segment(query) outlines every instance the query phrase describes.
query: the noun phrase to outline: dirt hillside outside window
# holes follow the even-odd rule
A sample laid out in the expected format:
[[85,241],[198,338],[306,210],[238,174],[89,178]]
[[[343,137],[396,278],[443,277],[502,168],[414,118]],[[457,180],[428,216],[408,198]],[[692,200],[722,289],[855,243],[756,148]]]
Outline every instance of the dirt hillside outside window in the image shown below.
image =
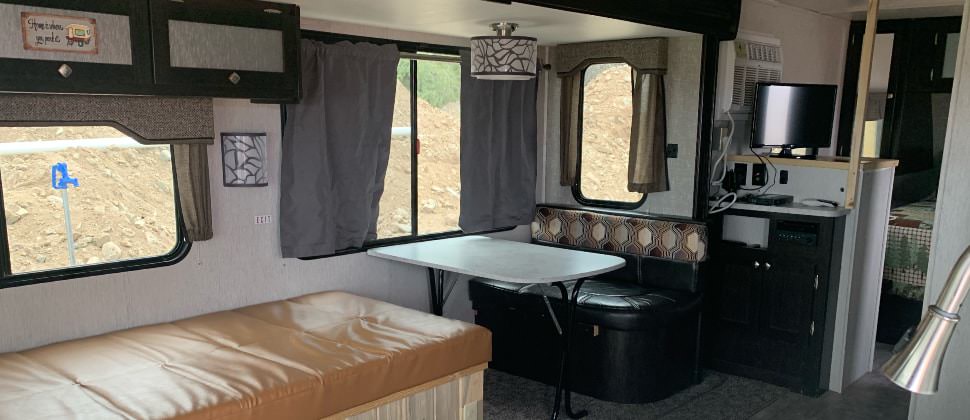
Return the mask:
[[585,71],[582,109],[582,122],[580,188],[583,197],[590,200],[624,203],[637,203],[644,196],[640,193],[635,193],[627,191],[630,143],[633,113],[632,70],[629,65],[622,63],[593,64]]
[[[400,61],[392,133],[391,150],[378,221],[378,239],[393,239],[459,231],[458,223],[461,191],[460,170],[460,105],[461,71],[459,63],[404,59]],[[417,139],[412,138],[412,116],[417,119]],[[412,75],[417,75],[417,90],[412,92]],[[418,151],[416,162],[411,161],[414,148]],[[416,107],[412,107],[412,99],[416,94]],[[416,208],[412,208],[412,199],[416,200]],[[417,225],[413,224],[416,215]]]
[[23,274],[81,266],[162,256],[171,253],[179,241],[171,150],[169,146],[144,146],[111,127],[0,127],[0,170],[11,274]]

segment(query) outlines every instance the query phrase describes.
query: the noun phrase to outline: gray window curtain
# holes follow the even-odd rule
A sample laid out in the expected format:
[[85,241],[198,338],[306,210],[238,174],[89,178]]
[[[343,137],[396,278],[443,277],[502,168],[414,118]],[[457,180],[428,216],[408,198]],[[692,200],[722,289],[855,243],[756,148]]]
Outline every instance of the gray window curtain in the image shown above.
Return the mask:
[[474,232],[530,224],[533,220],[536,197],[537,161],[537,79],[525,81],[500,81],[478,80],[470,76],[470,52],[462,51],[461,119],[461,210],[459,224],[464,232]]
[[580,129],[579,125],[583,75],[580,70],[561,77],[561,103],[560,134],[561,138],[560,157],[560,166],[561,170],[560,181],[561,186],[571,187],[576,184],[579,161],[579,150],[578,139]]
[[281,249],[284,259],[330,255],[339,250],[361,246],[368,240],[376,239],[377,219],[389,157],[399,53],[395,45],[352,44],[348,42],[333,44],[304,40],[302,46],[302,103],[286,106],[286,120],[284,128],[280,207],[280,229]]
[[634,74],[634,88],[633,119],[629,158],[628,190],[632,192],[647,193],[669,191],[666,151],[667,138],[666,121],[666,105],[663,75],[639,71]]
[[0,101],[5,104],[0,109],[0,125],[13,126],[108,125],[116,128],[140,143],[152,145],[173,144],[173,159],[177,178],[179,202],[187,239],[194,242],[210,240],[213,236],[207,149],[214,141],[213,105],[210,98],[128,96],[85,95],[1,94]]

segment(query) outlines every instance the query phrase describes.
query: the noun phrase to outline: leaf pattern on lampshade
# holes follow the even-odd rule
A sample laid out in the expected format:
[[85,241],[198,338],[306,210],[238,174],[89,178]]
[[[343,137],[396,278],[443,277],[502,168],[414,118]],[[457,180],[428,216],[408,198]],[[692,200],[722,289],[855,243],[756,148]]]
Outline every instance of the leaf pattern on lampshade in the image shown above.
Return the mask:
[[535,75],[537,68],[537,48],[535,39],[522,37],[478,37],[472,39],[472,46],[471,72],[472,76],[481,75],[498,75],[502,74],[515,75]]

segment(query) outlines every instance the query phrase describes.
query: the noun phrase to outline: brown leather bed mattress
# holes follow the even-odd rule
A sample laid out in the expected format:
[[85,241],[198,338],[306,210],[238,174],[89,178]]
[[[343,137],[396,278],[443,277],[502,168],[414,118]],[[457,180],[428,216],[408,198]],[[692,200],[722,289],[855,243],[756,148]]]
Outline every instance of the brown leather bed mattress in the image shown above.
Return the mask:
[[93,418],[318,419],[489,361],[491,357],[491,335],[484,328],[340,292],[328,292],[52,345],[22,352],[0,355],[0,419],[69,418]]

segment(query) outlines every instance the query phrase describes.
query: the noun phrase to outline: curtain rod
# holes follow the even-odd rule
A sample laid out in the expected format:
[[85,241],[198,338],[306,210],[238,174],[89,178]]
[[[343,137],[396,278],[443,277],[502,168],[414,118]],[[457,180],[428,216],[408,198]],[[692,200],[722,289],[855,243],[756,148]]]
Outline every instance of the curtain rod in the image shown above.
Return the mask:
[[462,59],[458,56],[445,55],[437,54],[420,54],[408,52],[401,52],[400,54],[401,58],[406,59],[414,59],[432,61],[446,62],[455,63],[460,63]]

